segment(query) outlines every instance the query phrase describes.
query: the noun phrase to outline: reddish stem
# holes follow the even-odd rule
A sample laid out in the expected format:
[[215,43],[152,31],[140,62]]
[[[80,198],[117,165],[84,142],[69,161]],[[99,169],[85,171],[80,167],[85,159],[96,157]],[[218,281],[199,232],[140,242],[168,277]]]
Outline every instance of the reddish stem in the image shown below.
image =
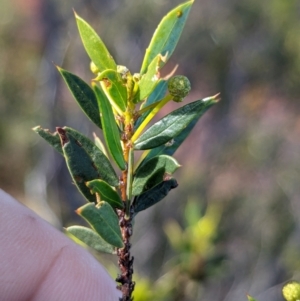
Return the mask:
[[117,276],[116,281],[120,283],[118,287],[122,292],[122,296],[118,301],[133,301],[132,294],[135,284],[132,280],[133,270],[133,262],[134,258],[130,254],[130,250],[131,246],[130,242],[130,238],[132,235],[132,219],[133,213],[131,210],[129,220],[125,215],[125,210],[118,210],[119,224],[121,229],[122,237],[124,244],[124,248],[118,249],[117,254],[119,258],[118,262],[121,273]]

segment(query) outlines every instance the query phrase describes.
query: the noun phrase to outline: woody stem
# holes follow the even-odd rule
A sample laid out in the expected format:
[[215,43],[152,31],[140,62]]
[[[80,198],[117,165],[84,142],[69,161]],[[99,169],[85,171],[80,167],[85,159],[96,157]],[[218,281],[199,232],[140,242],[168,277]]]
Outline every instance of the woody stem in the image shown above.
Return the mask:
[[132,222],[133,212],[130,206],[131,192],[131,184],[133,165],[133,155],[131,143],[131,139],[133,132],[133,110],[129,107],[125,113],[124,124],[124,131],[122,139],[123,145],[123,155],[128,168],[122,172],[121,196],[124,204],[124,208],[117,211],[124,247],[117,250],[119,268],[121,273],[117,276],[116,281],[120,283],[118,287],[122,293],[122,297],[118,300],[123,301],[133,301],[132,294],[135,284],[132,280],[133,270],[133,258],[130,253],[131,246],[130,239],[132,235]]

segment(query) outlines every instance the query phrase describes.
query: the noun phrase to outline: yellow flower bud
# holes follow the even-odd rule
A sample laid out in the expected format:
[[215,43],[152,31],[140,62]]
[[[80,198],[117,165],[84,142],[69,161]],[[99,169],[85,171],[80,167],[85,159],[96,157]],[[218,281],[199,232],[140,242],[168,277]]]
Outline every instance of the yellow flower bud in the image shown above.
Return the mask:
[[283,297],[288,301],[300,301],[300,283],[295,281],[291,281],[284,285],[284,286],[282,290]]
[[100,71],[93,61],[91,61],[90,64],[90,69],[92,73],[97,74],[100,72]]
[[117,68],[117,72],[120,73],[123,80],[126,80],[127,75],[129,74],[129,70],[126,66],[120,65],[118,65]]

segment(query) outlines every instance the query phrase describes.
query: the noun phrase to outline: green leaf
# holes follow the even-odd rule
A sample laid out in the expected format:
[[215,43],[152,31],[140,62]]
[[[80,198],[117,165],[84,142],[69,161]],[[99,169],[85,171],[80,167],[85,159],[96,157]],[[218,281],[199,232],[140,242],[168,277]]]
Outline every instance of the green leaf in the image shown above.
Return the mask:
[[99,76],[94,80],[100,81],[101,85],[102,88],[110,102],[115,105],[123,112],[126,110],[127,98],[127,91],[126,86],[123,81],[119,73],[118,73],[114,70],[106,70],[99,74]]
[[163,59],[162,57],[159,53],[153,60],[150,64],[147,71],[141,78],[139,82],[139,89],[137,93],[135,99],[138,100],[134,102],[138,102],[145,99],[146,98],[152,93],[156,86],[159,82],[159,71],[162,65]]
[[108,243],[118,248],[122,248],[124,246],[123,243],[117,215],[109,204],[105,202],[101,202],[96,206],[91,203],[85,205],[76,210],[77,213],[84,218],[99,235]]
[[105,154],[88,138],[77,131],[69,127],[62,128],[68,133],[70,133],[82,146],[90,157],[92,161],[94,166],[97,170],[100,178],[105,181],[110,185],[115,187],[119,186],[119,181],[118,177],[109,160]]
[[[89,139],[77,131],[69,127],[64,127],[63,130],[72,135],[79,143],[83,147],[85,151],[88,155],[93,163],[92,163],[96,168],[100,178],[107,182],[110,185],[115,187],[119,185],[119,180],[111,164],[105,154]],[[57,132],[53,134],[39,126],[32,129],[39,134],[43,138],[59,152],[64,155],[62,147],[60,138]]]
[[135,214],[150,207],[154,205],[160,201],[165,197],[166,197],[170,190],[176,188],[178,185],[176,180],[172,178],[171,179],[164,181],[151,189],[138,196],[134,198],[133,206]]
[[138,168],[135,173],[133,183],[132,195],[138,195],[145,191],[149,190],[160,183],[164,181],[164,177],[167,175],[172,175],[180,166],[178,162],[173,158],[169,156],[164,155],[158,156],[153,158],[143,165]]
[[[142,104],[140,109],[145,108],[150,105],[162,99],[165,95],[167,90],[168,82],[169,81],[164,80],[160,80],[154,90],[144,103]],[[151,111],[151,109],[150,109],[137,119],[136,123],[135,124],[135,128],[136,130],[139,126],[148,115]]]
[[71,238],[77,243],[81,244],[82,243],[85,245],[94,249],[97,251],[106,253],[111,254],[116,254],[116,251],[114,247],[101,238],[96,232],[89,228],[81,226],[72,226],[65,229],[67,233],[67,235]]
[[104,43],[103,42],[91,26],[84,20],[75,13],[76,20],[80,35],[84,46],[86,51],[90,58],[98,68],[101,72],[107,69],[111,69],[116,70],[117,66],[114,60],[108,51]]
[[79,190],[88,201],[92,202],[96,202],[96,195],[91,194],[89,190],[85,184],[85,182],[95,179],[100,178],[97,169],[94,164],[91,158],[82,146],[81,143],[65,130],[62,128],[57,128],[57,131],[60,136],[65,159],[68,168],[72,178],[75,184]]
[[141,165],[146,163],[147,161],[156,156],[164,154],[167,155],[172,156],[189,135],[203,114],[202,111],[192,120],[191,120],[184,130],[183,130],[176,136],[170,141],[167,143],[152,149],[150,151],[145,158],[141,164]]
[[140,150],[151,149],[157,147],[166,143],[170,141],[184,130],[192,120],[203,114],[213,105],[219,100],[217,95],[212,97],[207,98],[190,103],[172,112],[153,125],[147,130],[135,141],[134,146],[135,149]]
[[147,99],[145,103],[142,104],[141,108],[144,108],[160,100],[165,96],[167,89],[168,84],[168,80],[166,80],[162,79],[155,88],[153,92],[151,94]]
[[95,145],[99,148],[106,157],[108,156],[104,145],[100,138],[94,133],[93,132],[94,137],[94,141]]
[[248,301],[258,301],[249,295],[247,295]]
[[87,187],[90,188],[92,193],[97,193],[100,195],[101,201],[104,201],[110,204],[113,208],[117,208],[122,209],[124,208],[124,205],[119,195],[110,185],[105,182],[101,180],[93,180],[86,183]]
[[51,133],[48,129],[44,129],[40,126],[37,126],[31,129],[38,134],[40,136],[47,142],[57,151],[61,154],[63,155],[63,149],[62,151],[61,141],[59,136],[57,132],[53,133]]
[[121,170],[126,170],[126,165],[123,157],[123,153],[120,140],[120,135],[118,127],[110,104],[106,97],[103,97],[101,90],[96,84],[94,87],[101,113],[101,119],[103,130],[104,136],[108,150],[114,160]]
[[77,102],[83,111],[91,121],[95,123],[99,128],[102,128],[100,118],[100,114],[96,97],[94,92],[92,88],[78,76],[71,73],[59,67],[56,67],[64,79],[69,89]]
[[187,18],[191,7],[194,1],[189,1],[178,6],[167,14],[161,21],[156,30],[147,49],[142,65],[141,72],[139,73],[144,74],[147,70],[149,65],[155,57],[159,54],[166,56],[165,64],[172,54],[176,46],[179,39]]

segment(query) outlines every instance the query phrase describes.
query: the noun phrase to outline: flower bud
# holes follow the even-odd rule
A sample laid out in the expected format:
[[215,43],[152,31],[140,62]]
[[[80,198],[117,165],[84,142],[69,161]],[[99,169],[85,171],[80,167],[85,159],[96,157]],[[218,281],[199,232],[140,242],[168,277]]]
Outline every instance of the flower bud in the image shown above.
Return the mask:
[[184,99],[183,98],[187,96],[191,89],[191,85],[190,82],[187,77],[179,75],[178,75],[169,79],[168,85],[168,89],[171,96],[173,96],[173,100],[176,102],[180,102]]
[[120,73],[121,76],[123,80],[126,80],[126,78],[129,73],[129,69],[125,66],[121,65],[117,65],[117,72]]
[[284,285],[284,286],[282,290],[283,297],[288,301],[300,301],[300,283],[299,283],[295,281],[291,281]]
[[90,64],[90,69],[92,73],[97,74],[100,72],[99,68],[97,67],[93,61],[91,61]]
[[140,73],[135,73],[134,72],[133,77],[134,82],[139,82],[141,78],[142,77]]

